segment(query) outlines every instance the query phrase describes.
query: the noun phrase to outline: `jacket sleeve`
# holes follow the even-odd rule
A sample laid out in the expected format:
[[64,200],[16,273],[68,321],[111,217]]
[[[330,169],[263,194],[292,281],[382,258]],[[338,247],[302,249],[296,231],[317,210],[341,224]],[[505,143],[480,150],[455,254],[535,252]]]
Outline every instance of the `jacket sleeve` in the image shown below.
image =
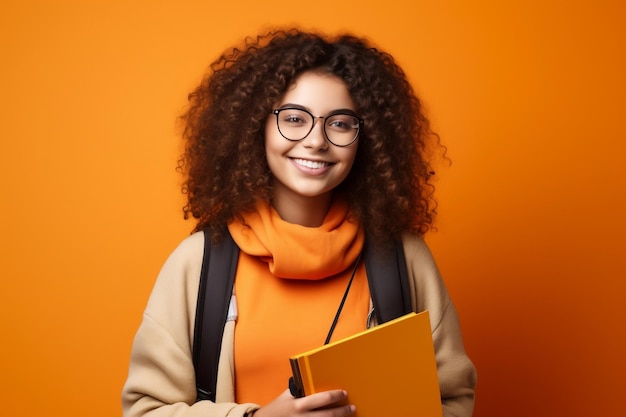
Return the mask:
[[420,312],[428,309],[430,318],[433,337],[444,417],[471,417],[473,411],[476,380],[476,369],[466,353],[464,348],[458,316],[431,253],[423,239],[417,235],[407,234],[403,238],[403,243],[410,280],[414,311]]
[[158,276],[133,343],[128,376],[122,392],[123,417],[185,417],[189,416],[222,417],[239,417],[259,407],[252,404],[238,404],[230,402],[218,403],[207,401],[196,402],[195,376],[192,359],[193,332],[200,271],[203,253],[204,236],[200,233],[191,236],[183,241],[169,257]]

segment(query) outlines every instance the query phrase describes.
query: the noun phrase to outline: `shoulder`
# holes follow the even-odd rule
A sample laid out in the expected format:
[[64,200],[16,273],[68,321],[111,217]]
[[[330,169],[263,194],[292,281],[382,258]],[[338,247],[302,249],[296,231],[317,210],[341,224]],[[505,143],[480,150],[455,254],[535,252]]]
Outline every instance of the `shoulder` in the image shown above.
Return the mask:
[[204,250],[204,233],[198,232],[193,234],[181,241],[168,257],[161,270],[157,281],[162,280],[167,280],[168,277],[174,278],[183,276],[191,278],[199,274],[201,267]]
[[423,268],[437,269],[434,258],[422,235],[407,232],[402,234],[402,243],[406,259],[408,264],[419,266]]
[[193,234],[181,241],[168,257],[163,266],[158,276],[156,286],[162,283],[174,284],[170,281],[179,281],[181,277],[191,278],[195,276],[195,272],[200,273],[204,249],[204,234],[200,232]]
[[414,306],[415,311],[430,310],[433,329],[437,324],[438,320],[444,312],[450,301],[447,289],[443,280],[431,251],[425,241],[423,236],[412,233],[405,233],[402,237],[402,242],[405,255]]
[[196,232],[182,240],[169,256],[167,262],[181,262],[185,263],[192,262],[197,259],[197,255],[202,256],[204,248],[204,232]]
[[176,325],[184,324],[188,326],[192,323],[189,318],[194,317],[204,250],[204,234],[200,232],[193,234],[181,241],[169,256],[161,268],[153,288],[146,311],[148,315],[166,327],[173,326],[177,320]]

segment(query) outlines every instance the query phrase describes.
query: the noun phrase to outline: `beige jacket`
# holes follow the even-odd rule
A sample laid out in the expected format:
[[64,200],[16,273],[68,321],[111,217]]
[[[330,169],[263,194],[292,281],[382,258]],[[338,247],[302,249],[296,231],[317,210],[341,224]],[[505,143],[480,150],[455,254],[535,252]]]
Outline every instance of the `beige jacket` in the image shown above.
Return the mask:
[[[158,276],[133,344],[128,377],[122,392],[122,404],[125,417],[242,417],[247,413],[258,408],[255,404],[234,404],[234,366],[233,352],[235,320],[228,321],[225,328],[219,365],[216,403],[205,401],[196,402],[196,392],[192,353],[195,313],[204,243],[203,233],[196,233],[184,240],[169,257]],[[465,353],[457,315],[431,254],[422,238],[408,233],[402,238],[411,284],[414,311],[429,310],[438,370],[444,417],[471,417],[473,408],[476,377],[475,368]],[[414,416],[420,416],[417,408]]]

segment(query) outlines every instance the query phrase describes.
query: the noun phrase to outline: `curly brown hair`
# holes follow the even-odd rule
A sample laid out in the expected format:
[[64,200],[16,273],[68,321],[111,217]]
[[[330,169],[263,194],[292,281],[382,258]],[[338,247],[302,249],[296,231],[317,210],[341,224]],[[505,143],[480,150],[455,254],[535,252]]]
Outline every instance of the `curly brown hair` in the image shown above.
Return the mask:
[[181,118],[184,125],[185,150],[178,163],[178,169],[186,176],[182,188],[188,200],[183,210],[186,218],[191,215],[198,220],[194,231],[209,229],[213,241],[218,242],[224,237],[229,221],[254,208],[257,199],[270,199],[272,183],[264,148],[264,126],[272,109],[299,74],[312,70],[333,74],[344,81],[356,107],[357,113],[365,122],[359,137],[359,147],[351,172],[335,192],[345,197],[355,218],[359,220],[368,234],[382,244],[396,238],[405,230],[423,234],[432,227],[436,211],[431,163],[432,149],[442,148],[438,137],[431,129],[420,102],[403,71],[391,55],[370,45],[366,40],[349,35],[330,37],[294,29],[276,31],[245,41],[243,46],[233,48],[214,61],[201,83],[189,96],[189,108]]

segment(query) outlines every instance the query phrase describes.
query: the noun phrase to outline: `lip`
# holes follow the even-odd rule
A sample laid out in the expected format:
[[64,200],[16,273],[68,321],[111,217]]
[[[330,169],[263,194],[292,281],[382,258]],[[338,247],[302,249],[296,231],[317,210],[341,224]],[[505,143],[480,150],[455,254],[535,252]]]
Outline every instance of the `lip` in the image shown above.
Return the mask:
[[334,163],[326,161],[303,158],[289,157],[290,162],[301,172],[310,175],[314,176],[318,175],[322,175],[329,171],[334,164]]

